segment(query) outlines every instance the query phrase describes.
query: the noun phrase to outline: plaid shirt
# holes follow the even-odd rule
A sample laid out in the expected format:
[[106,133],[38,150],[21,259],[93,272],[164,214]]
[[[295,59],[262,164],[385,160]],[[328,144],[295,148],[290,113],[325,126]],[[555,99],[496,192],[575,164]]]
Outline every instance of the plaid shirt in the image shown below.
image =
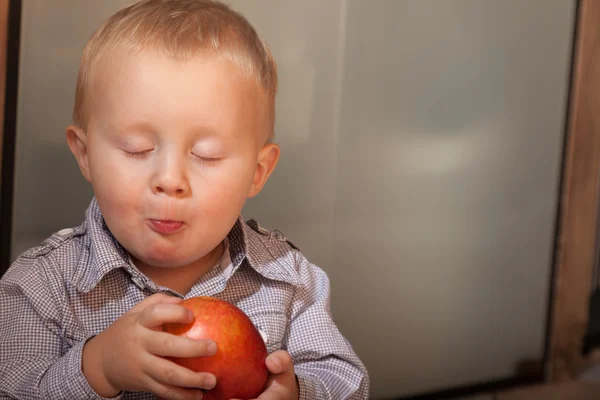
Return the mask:
[[[93,200],[87,211],[84,223],[78,227],[57,232],[37,247],[27,251],[16,260],[0,281],[0,398],[33,399],[102,399],[90,387],[82,372],[82,350],[86,340],[101,332],[134,305],[153,293],[162,292],[182,297],[168,288],[156,285],[129,263],[129,255],[110,233],[101,215],[97,202]],[[334,324],[329,309],[329,282],[326,274],[304,258],[300,252],[280,233],[266,231],[253,221],[245,223],[240,217],[228,235],[228,261],[214,268],[197,282],[186,296],[213,296],[233,303],[246,312],[264,336],[269,353],[279,349],[287,350],[293,359],[299,383],[301,399],[368,399],[369,381],[366,369]],[[119,397],[123,399],[153,399],[152,394],[124,392]]]

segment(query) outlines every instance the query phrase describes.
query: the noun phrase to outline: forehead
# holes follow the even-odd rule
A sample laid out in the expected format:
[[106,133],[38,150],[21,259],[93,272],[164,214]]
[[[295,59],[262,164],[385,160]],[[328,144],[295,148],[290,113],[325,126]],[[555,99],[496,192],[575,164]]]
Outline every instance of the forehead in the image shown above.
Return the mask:
[[117,115],[123,118],[131,117],[157,119],[162,116],[166,121],[175,119],[184,121],[201,119],[210,122],[227,124],[228,119],[252,119],[266,107],[267,99],[261,87],[252,79],[244,75],[236,64],[228,60],[223,60],[209,54],[200,54],[184,61],[177,60],[159,52],[148,51],[135,54],[116,54],[99,62],[90,86],[91,113],[98,113]]
[[91,85],[92,89],[102,89],[103,87],[115,85],[119,86],[141,85],[149,89],[161,87],[161,83],[168,81],[174,87],[182,83],[189,87],[189,90],[209,90],[216,86],[227,87],[249,95],[259,96],[263,91],[252,77],[246,76],[237,64],[207,51],[182,60],[174,58],[159,50],[149,50],[141,52],[129,53],[118,51],[97,61],[96,66],[93,71]]

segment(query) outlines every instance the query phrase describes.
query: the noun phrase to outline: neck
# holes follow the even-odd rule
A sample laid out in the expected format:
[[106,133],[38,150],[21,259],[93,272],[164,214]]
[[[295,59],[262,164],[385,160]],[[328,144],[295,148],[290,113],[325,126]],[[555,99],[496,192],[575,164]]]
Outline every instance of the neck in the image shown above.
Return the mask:
[[214,267],[223,254],[224,250],[224,246],[221,242],[213,251],[204,257],[190,264],[184,266],[171,268],[167,267],[157,267],[146,264],[132,257],[135,266],[145,275],[158,285],[166,287],[184,296],[188,293],[195,283],[199,280]]

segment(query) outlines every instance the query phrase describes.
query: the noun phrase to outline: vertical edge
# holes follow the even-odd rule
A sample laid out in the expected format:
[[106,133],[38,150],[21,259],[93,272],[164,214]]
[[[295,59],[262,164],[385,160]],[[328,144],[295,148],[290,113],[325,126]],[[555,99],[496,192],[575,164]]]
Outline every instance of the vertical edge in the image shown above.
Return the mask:
[[566,381],[574,378],[583,361],[582,346],[589,318],[590,289],[592,285],[597,229],[599,167],[600,163],[600,0],[580,0],[578,8],[568,118],[561,189],[561,195],[551,302],[551,317],[549,325],[546,365],[547,377],[553,381]]
[[[7,51],[8,43],[8,32],[9,10],[9,6],[10,0],[0,1],[0,121],[4,121],[5,96],[6,84]],[[0,124],[0,169],[2,164],[2,160],[3,128],[3,124]],[[0,185],[1,187],[1,180]]]
[[14,168],[16,133],[19,64],[22,0],[0,0],[8,2],[8,21],[5,70],[5,82],[3,116],[3,123],[0,189],[0,277],[4,274],[9,267],[11,255],[13,193]]

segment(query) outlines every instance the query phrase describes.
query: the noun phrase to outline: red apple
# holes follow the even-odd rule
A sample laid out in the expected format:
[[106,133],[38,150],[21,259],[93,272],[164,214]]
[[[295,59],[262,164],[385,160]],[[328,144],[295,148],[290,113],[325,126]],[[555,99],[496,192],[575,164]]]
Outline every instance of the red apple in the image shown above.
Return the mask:
[[200,296],[184,300],[180,304],[192,312],[194,316],[194,322],[187,324],[164,324],[164,331],[177,335],[184,336],[194,339],[209,339],[216,342],[218,350],[214,356],[190,358],[170,358],[176,363],[198,372],[210,372],[216,376],[217,384],[213,389],[204,392],[203,400],[254,399],[262,393],[268,378],[269,373],[265,363],[268,353],[263,338],[248,316],[236,306],[228,302],[210,297]]

